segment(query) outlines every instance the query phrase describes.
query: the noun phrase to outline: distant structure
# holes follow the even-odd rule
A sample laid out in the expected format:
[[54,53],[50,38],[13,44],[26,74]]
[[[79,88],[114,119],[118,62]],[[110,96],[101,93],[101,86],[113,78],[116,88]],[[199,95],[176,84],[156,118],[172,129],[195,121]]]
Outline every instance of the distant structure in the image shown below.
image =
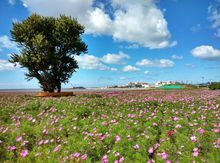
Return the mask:
[[143,82],[131,82],[126,85],[128,89],[129,88],[148,88],[151,86],[147,83]]
[[151,85],[145,82],[129,82],[128,84],[119,86],[117,85],[110,86],[107,88],[149,88],[150,86]]
[[155,84],[155,87],[160,87],[161,86],[174,84],[178,84],[178,82],[172,81],[164,81],[166,82],[161,81],[157,81]]
[[154,84],[152,85],[148,84],[150,83],[142,82],[129,82],[128,84],[119,86],[119,85],[108,86],[108,88],[151,88],[160,87],[166,85],[178,84],[178,82],[172,81],[164,81],[166,82],[162,81],[159,81]]

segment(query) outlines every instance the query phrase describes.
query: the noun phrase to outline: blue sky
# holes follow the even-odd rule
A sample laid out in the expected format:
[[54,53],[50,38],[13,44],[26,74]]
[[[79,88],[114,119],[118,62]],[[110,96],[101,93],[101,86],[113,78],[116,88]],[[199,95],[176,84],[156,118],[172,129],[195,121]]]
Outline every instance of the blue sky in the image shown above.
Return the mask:
[[141,0],[137,1],[129,0],[61,0],[38,0],[1,0],[0,6],[0,89],[17,88],[39,88],[37,80],[26,81],[24,74],[26,70],[14,66],[7,61],[12,53],[20,53],[15,43],[11,41],[10,31],[13,21],[21,21],[28,17],[31,13],[37,13],[46,16],[58,16],[61,14],[69,15],[77,18],[79,22],[85,26],[86,32],[82,37],[88,46],[88,53],[80,56],[76,58],[80,67],[73,75],[67,84],[62,87],[79,86],[84,86],[88,87],[103,86],[118,84],[125,84],[131,81],[136,81],[152,83],[159,81],[166,81],[168,80],[192,83],[196,83],[201,82],[203,76],[205,81],[220,81],[220,77],[219,73],[220,67],[220,0]]

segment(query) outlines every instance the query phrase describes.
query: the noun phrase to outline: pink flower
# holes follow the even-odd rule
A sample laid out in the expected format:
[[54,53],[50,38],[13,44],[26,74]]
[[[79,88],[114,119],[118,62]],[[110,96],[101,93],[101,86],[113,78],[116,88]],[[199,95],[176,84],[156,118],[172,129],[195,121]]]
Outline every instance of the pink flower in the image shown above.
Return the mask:
[[61,127],[60,126],[59,131],[62,131],[63,127]]
[[49,140],[48,139],[44,141],[44,144],[48,144],[49,142]]
[[194,142],[198,141],[197,140],[196,135],[195,137],[194,135],[189,138]]
[[72,155],[77,158],[78,157],[80,156],[80,153],[77,152]]
[[121,140],[121,137],[118,135],[116,135],[115,140],[117,142]]
[[154,150],[153,147],[151,147],[148,149],[148,153],[151,154],[152,154]]
[[132,147],[135,149],[139,149],[139,145],[137,144]]
[[61,145],[60,144],[54,148],[54,152],[58,152]]
[[105,122],[102,122],[103,127],[104,126],[107,126],[107,122],[103,121]]
[[162,159],[166,160],[168,158],[168,154],[165,152],[161,153],[161,155]]
[[177,117],[173,117],[173,121],[176,121],[180,119]]
[[180,128],[183,127],[179,124],[178,124],[174,127],[176,128]]
[[103,156],[101,161],[103,162],[101,163],[108,163],[108,160],[107,155],[105,155]]
[[124,161],[124,157],[123,156],[119,159],[119,163],[122,163]]
[[196,157],[197,157],[199,153],[198,148],[194,148],[193,151],[193,156]]
[[22,150],[20,154],[21,157],[26,157],[28,154],[28,150],[26,149],[24,150]]
[[17,149],[16,148],[15,146],[9,146],[8,149],[9,151],[13,151]]
[[158,143],[154,144],[154,148],[157,149],[157,148],[161,146],[159,145],[161,144]]
[[157,126],[157,123],[155,122],[153,122],[153,126]]
[[20,136],[16,138],[16,141],[19,142],[22,140],[22,136]]
[[42,145],[44,142],[44,140],[40,140],[38,143],[38,145]]
[[199,131],[198,132],[202,134],[206,131],[205,130],[201,128],[197,130]]
[[81,156],[81,159],[84,160],[87,158],[87,154],[85,154]]

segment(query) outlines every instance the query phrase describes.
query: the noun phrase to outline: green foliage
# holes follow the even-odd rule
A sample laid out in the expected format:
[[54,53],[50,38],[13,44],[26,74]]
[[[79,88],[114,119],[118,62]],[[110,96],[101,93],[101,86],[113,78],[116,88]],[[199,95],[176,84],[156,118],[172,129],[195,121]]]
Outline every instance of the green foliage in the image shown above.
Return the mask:
[[31,80],[33,78],[37,78],[40,84],[44,91],[53,92],[57,89],[59,93],[61,89],[61,83],[66,83],[71,76],[73,72],[75,72],[78,67],[77,62],[74,58],[74,55],[79,55],[87,51],[87,45],[82,41],[80,37],[84,32],[84,27],[79,24],[76,19],[62,15],[58,18],[50,17],[45,17],[35,14],[33,14],[26,19],[22,22],[13,23],[13,27],[11,31],[13,41],[17,42],[20,49],[20,54],[13,54],[9,61],[13,63],[18,64],[22,67],[27,68],[28,72],[26,74],[28,80]]
[[220,82],[213,82],[209,85],[209,89],[212,90],[220,89]]

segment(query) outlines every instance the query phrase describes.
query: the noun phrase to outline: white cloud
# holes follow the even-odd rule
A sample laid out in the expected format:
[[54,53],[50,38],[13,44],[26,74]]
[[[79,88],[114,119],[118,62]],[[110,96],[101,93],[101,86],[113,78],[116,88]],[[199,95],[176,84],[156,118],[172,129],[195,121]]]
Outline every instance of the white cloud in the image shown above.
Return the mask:
[[191,50],[192,55],[195,57],[207,60],[213,60],[220,59],[220,50],[216,49],[215,49],[211,46],[206,45],[202,45],[202,46],[195,47],[195,48]]
[[123,0],[119,1],[113,0],[113,5],[115,5],[117,9],[114,14],[115,18],[113,23],[115,29],[113,34],[113,38],[120,41],[126,41],[132,43],[136,43],[145,47],[153,49],[160,48],[164,48],[169,46],[173,43],[169,43],[170,33],[167,27],[167,23],[160,9],[158,9],[154,2],[150,0],[147,1],[143,0],[138,1],[128,0]]
[[122,70],[122,71],[127,72],[133,72],[140,71],[140,69],[136,67],[129,65],[125,66]]
[[8,0],[8,3],[12,5],[14,5],[16,2],[16,0]]
[[113,54],[109,53],[103,56],[102,59],[103,62],[109,64],[125,64],[125,61],[123,60],[131,58],[129,56],[129,55],[126,54],[120,51],[119,54]]
[[121,77],[118,79],[123,80],[127,80],[127,77]]
[[15,65],[11,63],[6,60],[4,60],[0,59],[0,71],[9,70],[13,70],[17,67],[13,66]]
[[157,67],[166,68],[170,68],[174,66],[174,62],[168,59],[152,60],[146,59],[142,59],[142,60],[136,63],[136,65],[146,67]]
[[143,72],[145,73],[143,74],[149,74],[151,72],[147,70]]
[[122,0],[118,1],[112,0],[109,3],[113,9],[105,8],[103,3],[99,4],[99,6],[94,6],[94,0],[62,0],[64,1],[56,0],[37,0],[22,0],[28,10],[32,13],[38,13],[42,15],[49,16],[58,16],[61,14],[70,15],[77,18],[81,24],[83,24],[86,28],[86,33],[91,33],[97,35],[108,35],[112,36],[115,40],[128,42],[132,44],[136,44],[152,49],[162,48],[174,46],[176,45],[176,42],[169,42],[171,35],[168,29],[167,22],[164,17],[163,12],[156,6],[155,1],[151,0],[141,0],[137,1],[129,0]]
[[173,55],[172,54],[171,58],[176,60],[180,60],[183,59],[183,56]]
[[218,5],[219,1],[216,1],[216,5],[210,5],[208,8],[209,17],[208,17],[209,19],[212,23],[211,27],[215,29],[216,29],[215,37],[216,35],[216,37],[220,37],[220,16],[219,3]]
[[4,36],[0,36],[0,48],[15,49],[17,49],[16,43],[10,40],[8,36],[6,35],[2,35]]
[[132,44],[127,46],[124,48],[131,49],[135,49],[139,48],[139,45],[137,44]]
[[184,65],[187,67],[194,68],[196,66],[192,65],[194,64],[188,63]]
[[105,14],[103,10],[99,8],[95,8],[94,10],[89,12],[89,16],[88,18],[89,20],[85,22],[85,26],[87,27],[87,32],[89,33],[98,34],[96,35],[103,34],[109,34],[109,35],[111,34],[113,29],[112,28],[112,22],[109,16],[110,15]]
[[104,70],[117,71],[117,69],[115,68],[109,67],[105,65],[101,62],[101,59],[95,56],[86,54],[85,55],[77,56],[75,56],[75,60],[76,59],[78,63],[80,68],[84,69],[95,70],[93,69]]

